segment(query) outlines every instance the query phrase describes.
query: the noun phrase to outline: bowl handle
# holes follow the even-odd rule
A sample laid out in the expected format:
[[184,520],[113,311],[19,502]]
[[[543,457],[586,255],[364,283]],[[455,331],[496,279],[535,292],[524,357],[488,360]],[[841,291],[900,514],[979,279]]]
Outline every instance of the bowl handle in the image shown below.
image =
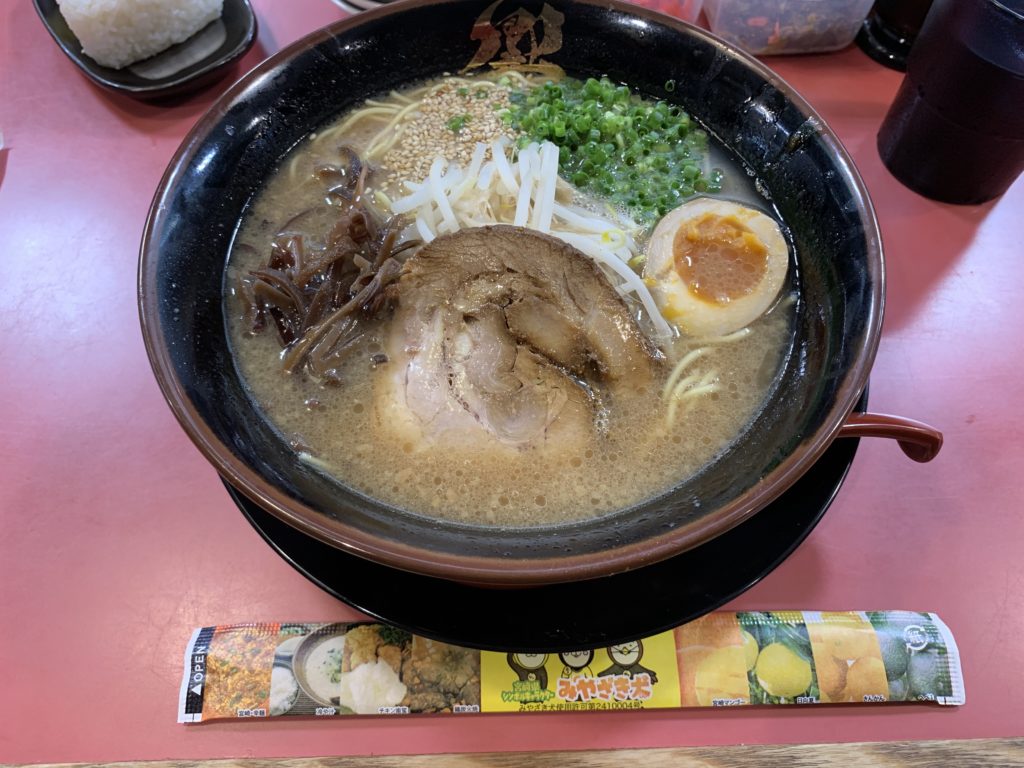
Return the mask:
[[897,440],[904,453],[913,460],[919,462],[929,462],[938,454],[943,442],[943,434],[936,429],[919,421],[892,415],[858,412],[852,412],[838,432],[837,437],[883,437]]

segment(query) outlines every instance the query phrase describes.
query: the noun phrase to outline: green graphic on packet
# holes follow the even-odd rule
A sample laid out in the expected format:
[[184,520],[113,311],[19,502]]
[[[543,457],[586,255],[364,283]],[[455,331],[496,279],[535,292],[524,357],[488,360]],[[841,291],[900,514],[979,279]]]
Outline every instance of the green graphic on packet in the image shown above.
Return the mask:
[[953,666],[950,657],[951,652],[955,653],[955,645],[951,650],[950,639],[927,613],[898,612],[870,612],[866,614],[877,635],[887,677],[889,700],[900,701],[933,701],[954,698]]
[[750,688],[750,704],[814,703],[820,700],[819,687],[809,631],[802,612],[794,611],[742,612],[738,614],[746,654],[748,683]]
[[846,612],[767,611],[711,614],[676,630],[682,706],[704,706],[769,705],[903,701],[931,701],[946,704],[962,703],[964,699],[958,656],[951,634],[934,614],[897,611],[865,613]]

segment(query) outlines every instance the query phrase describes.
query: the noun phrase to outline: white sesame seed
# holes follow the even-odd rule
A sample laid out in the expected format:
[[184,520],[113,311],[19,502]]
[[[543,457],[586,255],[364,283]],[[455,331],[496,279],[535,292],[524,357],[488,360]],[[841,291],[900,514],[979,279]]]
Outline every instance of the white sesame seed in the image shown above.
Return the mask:
[[[498,109],[509,106],[509,89],[502,86],[491,87],[486,98],[477,98],[475,86],[446,84],[424,98],[420,108],[403,120],[404,136],[381,158],[381,164],[387,171],[387,186],[397,185],[402,179],[419,180],[426,177],[434,157],[441,155],[452,161],[467,164],[471,159],[476,142],[489,143],[502,136],[511,136],[511,132],[496,113]],[[451,122],[461,117],[466,119],[458,131],[452,129]],[[463,95],[458,92],[464,88]]]

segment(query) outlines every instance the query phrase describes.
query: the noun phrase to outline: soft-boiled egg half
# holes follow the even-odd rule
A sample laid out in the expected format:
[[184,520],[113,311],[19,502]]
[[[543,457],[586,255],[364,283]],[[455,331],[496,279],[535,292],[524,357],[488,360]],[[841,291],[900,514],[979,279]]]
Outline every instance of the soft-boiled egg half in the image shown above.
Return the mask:
[[785,280],[789,262],[788,246],[776,221],[764,213],[729,201],[699,198],[681,205],[662,218],[653,232],[643,275],[664,317],[689,336],[722,336],[745,327],[771,308]]

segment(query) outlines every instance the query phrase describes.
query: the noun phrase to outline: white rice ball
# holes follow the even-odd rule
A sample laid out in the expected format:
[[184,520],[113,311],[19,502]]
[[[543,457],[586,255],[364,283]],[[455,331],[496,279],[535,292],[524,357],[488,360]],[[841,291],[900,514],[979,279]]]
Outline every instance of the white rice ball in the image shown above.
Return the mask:
[[82,45],[84,52],[101,65],[118,69],[137,61],[148,58],[173,45],[184,41],[222,15],[223,0],[58,0],[58,5],[68,25]]

